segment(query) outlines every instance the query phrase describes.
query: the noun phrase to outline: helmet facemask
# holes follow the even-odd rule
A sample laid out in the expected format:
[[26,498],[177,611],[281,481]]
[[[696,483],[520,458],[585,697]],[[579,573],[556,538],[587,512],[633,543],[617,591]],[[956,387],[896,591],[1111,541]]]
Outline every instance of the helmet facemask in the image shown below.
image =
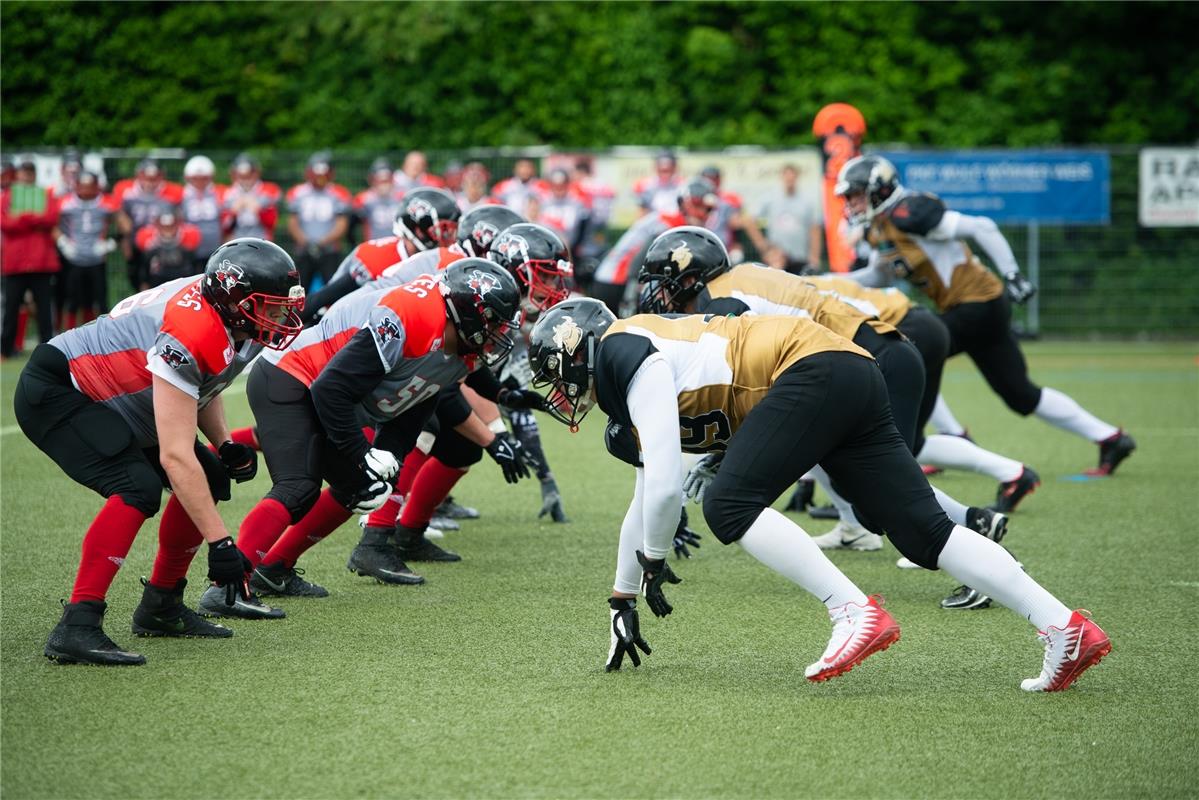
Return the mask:
[[550,391],[545,394],[546,410],[552,417],[570,427],[571,431],[577,431],[581,423],[594,404],[593,392],[593,367],[595,360],[596,336],[586,333],[584,341],[576,345],[573,353],[568,350],[565,343],[545,355],[539,368],[533,375],[532,387],[540,389],[550,386]]
[[292,288],[288,298],[258,293],[254,293],[245,298],[238,306],[241,316],[248,321],[253,330],[254,340],[271,349],[284,351],[304,329],[300,315],[305,303],[304,288],[297,286]]

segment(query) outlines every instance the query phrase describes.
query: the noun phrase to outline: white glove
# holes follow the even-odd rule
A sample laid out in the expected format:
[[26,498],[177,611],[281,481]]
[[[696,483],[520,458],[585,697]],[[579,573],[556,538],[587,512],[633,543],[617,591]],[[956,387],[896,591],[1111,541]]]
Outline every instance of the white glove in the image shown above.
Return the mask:
[[683,484],[684,494],[698,504],[702,504],[704,493],[708,484],[715,478],[717,471],[724,456],[723,452],[709,454],[701,459],[688,473],[684,479]]
[[106,255],[113,252],[117,247],[117,243],[115,239],[110,237],[104,240],[101,245],[101,252]]
[[77,257],[78,251],[77,245],[71,240],[64,236],[60,236],[57,241],[59,252],[67,259],[72,261]]
[[353,505],[349,511],[360,514],[368,514],[376,510],[384,504],[392,493],[392,486],[388,481],[380,480],[374,480],[364,489],[359,491],[353,499]]
[[370,478],[389,483],[399,472],[400,464],[390,451],[373,448],[368,451],[364,459],[363,468]]

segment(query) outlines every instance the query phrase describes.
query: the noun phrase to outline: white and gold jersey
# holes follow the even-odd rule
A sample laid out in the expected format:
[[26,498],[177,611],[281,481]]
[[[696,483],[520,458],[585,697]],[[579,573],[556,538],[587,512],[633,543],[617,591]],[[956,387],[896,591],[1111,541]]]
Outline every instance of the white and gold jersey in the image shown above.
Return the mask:
[[868,288],[849,278],[831,275],[818,275],[816,276],[802,276],[800,279],[817,289],[820,293],[831,295],[856,308],[864,314],[876,317],[889,324],[897,327],[914,305],[910,298],[900,290],[893,287],[881,288]]
[[613,323],[602,339],[596,355],[595,382],[598,404],[613,421],[632,428],[627,399],[630,386],[646,360],[659,355],[672,371],[677,399],[682,450],[695,453],[721,450],[781,374],[803,358],[826,352],[846,352],[868,359],[872,358],[865,350],[808,318],[773,316],[728,317],[707,315],[670,316],[638,315]]

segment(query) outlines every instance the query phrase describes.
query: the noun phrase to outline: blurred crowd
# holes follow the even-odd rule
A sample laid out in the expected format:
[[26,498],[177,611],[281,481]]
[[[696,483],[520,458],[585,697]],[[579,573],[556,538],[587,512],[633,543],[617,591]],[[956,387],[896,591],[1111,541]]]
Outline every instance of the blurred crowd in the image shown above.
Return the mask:
[[303,181],[285,190],[263,177],[261,164],[250,154],[237,155],[220,183],[213,160],[196,154],[184,163],[182,184],[167,179],[162,164],[149,157],[138,162],[134,174],[108,185],[104,173],[87,169],[79,153],[65,153],[56,181],[39,186],[34,157],[3,158],[0,247],[0,272],[3,276],[3,338],[0,355],[8,357],[21,350],[27,318],[35,316],[41,341],[108,311],[109,254],[120,251],[130,286],[114,287],[116,297],[199,272],[219,243],[242,236],[287,239],[309,292],[328,281],[357,242],[390,236],[404,192],[417,187],[436,187],[451,193],[463,213],[483,204],[500,204],[559,233],[575,258],[577,289],[603,299],[616,311],[632,297],[642,250],[661,230],[683,224],[700,225],[720,234],[737,261],[749,254],[765,265],[794,272],[821,268],[823,215],[817,201],[799,190],[800,168],[785,164],[776,191],[749,210],[739,195],[722,184],[721,170],[713,165],[692,176],[681,174],[675,154],[664,150],[653,159],[652,173],[633,184],[641,217],[617,241],[610,241],[610,222],[617,189],[596,178],[590,157],[560,163],[542,172],[534,158],[517,159],[509,176],[493,176],[482,161],[450,162],[439,176],[430,172],[425,154],[409,151],[397,168],[384,157],[370,164],[365,187],[348,188],[336,181],[336,163],[330,152],[314,152],[305,164]]

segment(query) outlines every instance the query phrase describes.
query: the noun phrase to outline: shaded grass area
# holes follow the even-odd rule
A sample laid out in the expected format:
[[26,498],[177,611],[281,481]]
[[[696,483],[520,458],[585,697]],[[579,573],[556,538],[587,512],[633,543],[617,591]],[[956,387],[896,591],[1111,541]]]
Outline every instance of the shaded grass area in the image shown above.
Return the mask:
[[[52,666],[40,652],[73,578],[80,538],[100,500],[70,482],[13,428],[11,393],[20,362],[3,365],[0,417],[0,646],[2,790],[6,797],[530,796],[1151,797],[1193,796],[1198,690],[1193,610],[1199,595],[1199,374],[1194,346],[1050,344],[1027,346],[1034,375],[1136,435],[1140,448],[1112,480],[1069,481],[1096,458],[1093,446],[1003,409],[966,360],[954,360],[944,384],[950,404],[980,443],[1034,465],[1046,481],[1013,518],[1007,543],[1035,576],[1070,605],[1090,608],[1114,640],[1114,653],[1066,694],[1025,696],[1017,682],[1039,670],[1041,651],[1028,624],[1002,609],[946,613],[936,603],[955,584],[947,575],[896,570],[894,549],[833,557],[867,592],[881,592],[903,627],[902,642],[841,679],[810,686],[801,670],[822,651],[829,629],[821,605],[735,548],[723,548],[706,535],[697,557],[675,567],[685,582],[669,593],[677,611],[665,622],[643,613],[643,633],[655,650],[640,669],[605,675],[607,604],[620,519],[631,490],[631,471],[604,455],[598,418],[574,436],[545,417],[546,444],[573,521],[562,527],[536,521],[537,487],[507,487],[488,460],[460,485],[458,497],[485,514],[445,540],[465,561],[424,567],[425,587],[385,587],[349,574],[344,563],[358,530],[350,523],[304,558],[307,577],[330,588],[328,599],[285,601],[288,619],[275,623],[230,621],[237,635],[226,641],[139,640],[128,634],[129,619],[153,560],[156,526],[145,527],[110,595],[109,634],[148,655],[147,667],[121,670]],[[950,473],[936,483],[966,503],[985,504],[995,485],[980,476]],[[264,472],[222,509],[232,528],[269,486]],[[234,423],[250,422],[243,395],[226,399]],[[203,563],[193,566],[189,600],[198,598]],[[830,527],[804,516],[795,517],[812,534]]]

